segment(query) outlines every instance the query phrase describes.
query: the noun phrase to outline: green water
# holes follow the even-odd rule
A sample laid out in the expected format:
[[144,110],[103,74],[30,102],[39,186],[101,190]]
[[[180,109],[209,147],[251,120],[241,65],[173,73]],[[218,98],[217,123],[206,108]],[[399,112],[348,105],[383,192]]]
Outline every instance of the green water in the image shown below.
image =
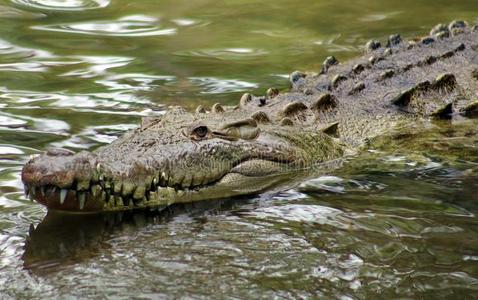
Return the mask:
[[477,22],[478,1],[411,0],[309,1],[238,1],[0,0],[0,298],[65,298],[83,296],[89,298],[329,298],[345,299],[384,298],[435,298],[470,299],[478,297],[478,154],[477,120],[454,126],[438,125],[433,131],[410,140],[395,141],[388,149],[377,148],[349,161],[340,169],[290,189],[252,197],[174,206],[162,212],[130,213],[87,217],[48,215],[44,208],[25,199],[19,173],[29,156],[54,146],[76,150],[91,149],[108,142],[136,125],[142,117],[176,104],[193,109],[196,105],[235,104],[243,91],[261,94],[271,85],[285,90],[287,74],[295,70],[317,70],[326,56],[333,55],[342,60],[358,55],[361,47],[369,38],[385,39],[389,34],[399,32],[404,37],[424,36],[435,23],[461,19]]

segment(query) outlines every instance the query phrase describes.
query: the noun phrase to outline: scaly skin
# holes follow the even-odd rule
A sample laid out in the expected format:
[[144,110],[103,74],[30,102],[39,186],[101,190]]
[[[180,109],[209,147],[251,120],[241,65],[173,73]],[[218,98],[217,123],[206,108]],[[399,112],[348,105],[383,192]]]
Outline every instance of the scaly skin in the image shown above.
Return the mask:
[[411,124],[421,124],[423,128],[435,119],[458,119],[478,115],[478,31],[476,27],[470,28],[463,22],[454,21],[449,26],[436,26],[426,38],[405,42],[397,34],[390,37],[386,48],[373,41],[366,44],[366,55],[341,65],[332,57],[327,58],[320,72],[307,74],[295,72],[290,75],[291,92],[280,94],[276,89],[268,89],[266,96],[260,97],[244,94],[236,107],[213,106],[210,112],[199,106],[194,114],[177,107],[171,109],[164,116],[144,119],[141,127],[127,133],[112,143],[93,152],[82,152],[75,154],[63,149],[54,149],[29,161],[23,168],[22,177],[28,196],[51,209],[76,212],[97,212],[163,206],[178,202],[186,202],[258,193],[284,182],[300,171],[307,171],[311,167],[332,161],[365,148],[370,139],[386,136]]

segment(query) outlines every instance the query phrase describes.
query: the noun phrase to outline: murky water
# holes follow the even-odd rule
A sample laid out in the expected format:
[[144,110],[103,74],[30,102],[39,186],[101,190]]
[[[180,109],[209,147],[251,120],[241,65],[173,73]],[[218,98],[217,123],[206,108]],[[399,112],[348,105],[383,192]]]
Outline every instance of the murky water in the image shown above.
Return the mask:
[[343,168],[284,191],[240,199],[173,206],[162,212],[134,213],[82,217],[47,214],[44,208],[24,198],[19,173],[29,156],[54,145],[76,150],[90,149],[109,142],[126,130],[135,127],[141,116],[157,113],[176,103],[191,108],[199,104],[234,104],[243,91],[262,93],[270,86],[287,88],[286,74],[296,69],[316,71],[325,56],[332,54],[342,59],[357,55],[365,41],[398,32],[407,37],[425,34],[432,25],[458,18],[477,22],[478,2],[474,0],[380,1],[225,1],[0,0],[0,297],[62,297],[66,296],[160,298],[185,296],[195,298],[260,298],[321,297],[346,299],[403,297],[424,298],[475,298],[478,293],[478,120],[455,126],[440,124],[430,133],[407,140],[394,141],[386,150],[378,145],[373,150],[347,162]]

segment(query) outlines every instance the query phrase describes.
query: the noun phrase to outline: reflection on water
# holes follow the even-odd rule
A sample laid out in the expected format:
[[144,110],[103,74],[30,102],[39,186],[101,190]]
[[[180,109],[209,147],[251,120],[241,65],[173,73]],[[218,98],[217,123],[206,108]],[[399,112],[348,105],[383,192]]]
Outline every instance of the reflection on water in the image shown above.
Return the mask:
[[131,36],[138,37],[162,35],[172,35],[176,33],[176,28],[169,28],[161,29],[155,24],[159,22],[156,18],[139,15],[133,15],[120,18],[118,20],[110,21],[102,21],[86,23],[62,24],[58,25],[38,26],[33,27],[33,29],[40,30],[82,34],[110,36]]
[[348,299],[359,298],[471,298],[478,293],[478,124],[476,120],[458,124],[437,124],[427,133],[374,141],[372,150],[351,159],[336,171],[316,176],[284,191],[240,200],[229,200],[174,206],[163,211],[87,216],[47,214],[44,208],[25,198],[19,172],[29,156],[40,153],[50,146],[64,147],[77,151],[97,148],[136,126],[142,116],[163,114],[169,105],[210,106],[216,102],[235,105],[243,91],[262,94],[271,86],[286,90],[288,73],[297,69],[317,71],[325,57],[332,54],[343,60],[359,54],[364,43],[371,38],[383,39],[398,31],[405,38],[426,34],[433,25],[458,18],[477,22],[478,2],[469,0],[449,1],[309,1],[239,1],[9,0],[0,0],[0,226],[0,297],[108,297],[171,298],[178,297],[295,298],[318,297]]
[[110,4],[110,0],[44,0],[38,1],[16,0],[12,0],[13,3],[17,4],[22,6],[47,10],[57,10],[76,11],[80,11],[90,9],[94,9],[106,7]]
[[204,77],[192,77],[190,79],[192,83],[201,86],[203,91],[200,93],[209,94],[216,94],[220,93],[233,92],[246,91],[257,87],[257,84],[236,80],[223,80],[218,78]]
[[[162,211],[84,216],[48,214],[28,235],[22,257],[24,266],[47,281],[49,288],[56,286],[55,282],[66,279],[87,284],[82,291],[101,290],[110,295],[135,295],[143,292],[162,293],[154,287],[160,285],[170,295],[213,293],[221,295],[224,288],[234,286],[234,296],[253,297],[257,289],[266,295],[279,294],[286,297],[336,294],[363,297],[377,293],[390,296],[403,295],[425,296],[440,295],[446,289],[446,295],[464,296],[472,294],[478,282],[476,269],[478,240],[474,229],[477,198],[465,209],[460,200],[441,201],[432,199],[433,192],[447,192],[446,185],[455,186],[461,179],[474,182],[475,186],[463,191],[465,197],[475,190],[478,176],[453,178],[434,183],[430,180],[415,183],[420,194],[413,190],[408,194],[391,196],[409,178],[417,178],[419,173],[434,172],[429,169],[412,171],[396,176],[387,175],[387,170],[364,179],[362,174],[345,173],[338,177],[319,180],[341,186],[344,194],[325,192],[319,187],[317,195],[310,186],[306,194],[291,190],[261,199],[218,201],[173,206]],[[129,281],[117,287],[117,276]],[[99,273],[105,281],[94,280]],[[67,294],[82,295],[79,290]]]
[[202,215],[212,212],[226,211],[244,202],[239,200],[222,200],[216,201],[173,205],[166,208],[158,208],[151,210],[102,214],[79,215],[50,212],[44,218],[36,227],[31,223],[22,258],[25,268],[37,273],[57,271],[67,264],[78,263],[95,256],[100,255],[103,247],[106,252],[110,246],[108,242],[116,236],[123,238],[127,235],[134,236],[136,232],[151,226],[164,224],[182,215]]
[[238,48],[227,48],[225,49],[211,49],[199,50],[191,52],[177,52],[176,55],[189,56],[204,57],[221,59],[226,60],[231,60],[238,59],[243,60],[249,57],[254,58],[258,56],[266,55],[269,54],[265,51],[260,49]]

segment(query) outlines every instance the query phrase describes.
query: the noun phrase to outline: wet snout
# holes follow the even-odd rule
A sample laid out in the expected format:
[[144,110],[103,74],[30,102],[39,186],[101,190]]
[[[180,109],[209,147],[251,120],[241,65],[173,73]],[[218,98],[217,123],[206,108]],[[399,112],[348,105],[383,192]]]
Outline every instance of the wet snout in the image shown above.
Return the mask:
[[96,206],[94,201],[89,201],[88,205],[88,209],[84,209],[87,198],[92,198],[89,192],[91,182],[98,181],[96,169],[97,164],[97,160],[94,154],[87,152],[81,152],[77,154],[65,149],[49,149],[46,153],[31,159],[24,167],[22,171],[21,177],[25,187],[25,193],[32,199],[46,206],[50,209],[73,210],[96,210],[100,209],[100,202]]

